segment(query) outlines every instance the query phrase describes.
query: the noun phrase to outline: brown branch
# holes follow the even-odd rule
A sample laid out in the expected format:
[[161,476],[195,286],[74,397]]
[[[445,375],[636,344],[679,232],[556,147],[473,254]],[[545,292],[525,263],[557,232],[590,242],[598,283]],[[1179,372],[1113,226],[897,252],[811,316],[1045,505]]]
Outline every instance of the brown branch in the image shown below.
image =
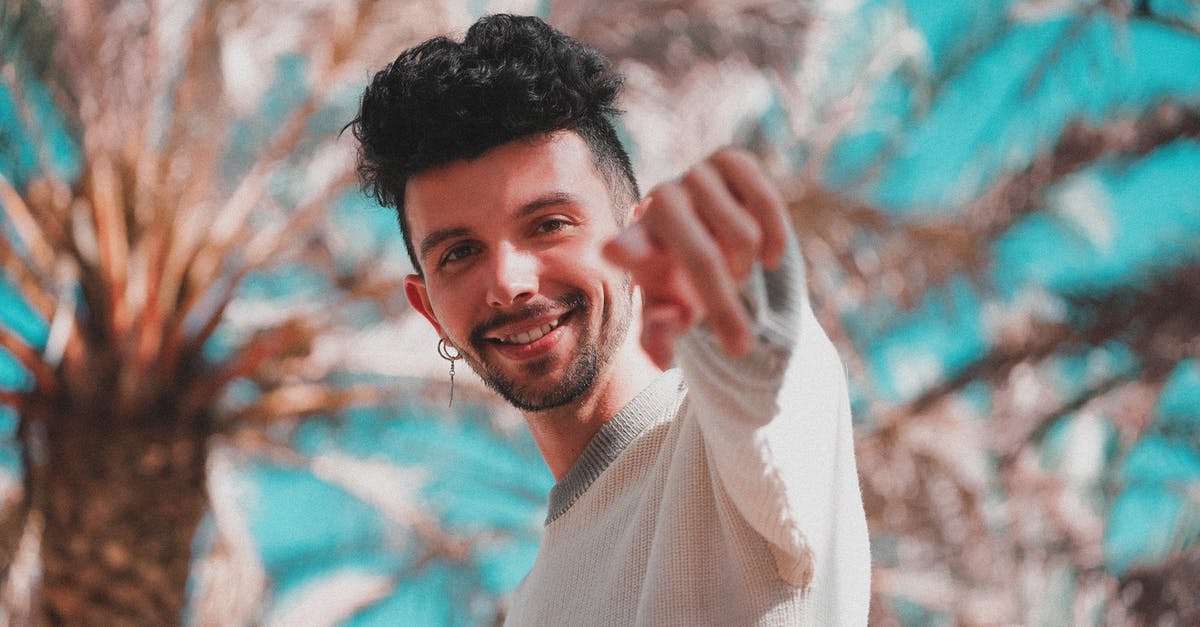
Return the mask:
[[1137,2],[1130,15],[1140,21],[1158,24],[1188,36],[1200,36],[1200,24],[1182,19],[1173,16],[1155,13],[1149,2]]
[[25,260],[16,251],[8,238],[0,236],[0,266],[15,284],[18,288],[23,298],[31,305],[48,321],[52,318],[56,302],[51,290],[46,287],[47,278],[36,276],[29,268]]
[[164,350],[164,363],[174,363],[182,353],[199,349],[214,333],[242,282],[249,274],[275,259],[283,249],[299,240],[301,234],[312,229],[315,222],[327,212],[329,203],[354,180],[356,175],[351,169],[334,179],[316,198],[295,212],[280,231],[273,235],[264,235],[260,241],[251,242],[249,257],[241,266],[229,273],[213,310],[205,319],[199,331],[193,337],[187,338],[182,329],[189,315],[202,300],[206,294],[197,293],[180,307],[167,339],[167,344]]
[[[191,291],[177,311],[173,321],[170,325],[169,341],[176,342],[183,340],[181,326],[191,313],[192,309],[203,300],[207,292],[223,275],[221,262],[237,243],[238,231],[247,229],[246,218],[265,193],[270,175],[303,138],[306,125],[316,106],[316,96],[311,93],[305,103],[293,111],[266,150],[239,183],[226,203],[215,214],[200,245],[194,247],[181,267],[186,273],[186,279]],[[171,347],[167,351],[177,353],[179,348]]]
[[[960,221],[949,219],[912,223],[833,191],[809,184],[801,196],[788,203],[804,250],[827,249],[836,265],[849,278],[849,287],[868,302],[881,296],[888,296],[907,309],[921,300],[932,286],[944,283],[956,274],[966,273],[981,281],[990,261],[985,234]],[[864,263],[867,255],[874,260],[871,264]]]
[[1200,548],[1192,546],[1171,556],[1159,564],[1134,568],[1120,579],[1121,599],[1129,604],[1134,616],[1142,618],[1141,624],[1200,624],[1200,601],[1195,593],[1195,583],[1200,580]]
[[48,395],[53,393],[57,388],[57,380],[55,372],[26,341],[7,328],[0,327],[0,347],[8,351],[34,378],[36,388],[43,393]]
[[[571,34],[596,46],[613,59],[634,59],[656,69],[665,81],[684,76],[691,70],[705,62],[741,54],[755,67],[786,69],[794,62],[812,22],[811,11],[801,4],[794,5],[760,1],[738,3],[732,11],[719,11],[687,0],[648,3],[627,0],[600,4],[589,3],[554,5],[550,21]],[[632,21],[642,26],[631,33],[626,26]],[[680,48],[686,49],[690,54],[673,54]]]
[[288,246],[296,242],[302,234],[313,228],[319,218],[327,214],[331,202],[353,184],[357,179],[357,173],[351,169],[347,169],[329,183],[321,193],[294,212],[282,229],[274,233],[267,232],[249,243],[247,259],[236,274],[243,275],[248,271],[259,268],[277,255]]
[[[222,97],[217,17],[220,2],[204,0],[190,23],[185,56],[169,100],[169,125],[160,150],[145,149],[156,156],[146,158],[153,172],[138,177],[153,184],[152,190],[146,193],[150,209],[156,213],[153,222],[161,223],[190,224],[192,220],[205,218],[196,212],[209,210],[214,188],[213,182],[220,169],[220,162],[224,156],[227,133],[218,131],[229,127],[229,110]],[[187,270],[187,261],[169,264],[168,271]],[[182,257],[189,261],[193,251],[188,249]],[[173,253],[165,256],[169,259],[177,255]],[[177,282],[169,279],[166,284]]]
[[175,113],[171,118],[172,123],[166,133],[163,151],[164,158],[159,161],[161,170],[158,180],[166,180],[166,169],[191,148],[193,136],[211,137],[215,134],[211,126],[190,124],[194,121],[191,114],[205,115],[221,109],[212,105],[218,103],[221,96],[218,54],[218,24],[217,11],[220,4],[213,0],[205,0],[200,3],[196,15],[189,23],[190,29],[186,38],[186,52],[180,74],[170,98]]
[[[27,490],[10,492],[0,505],[0,581],[8,583],[12,565],[17,554],[30,511],[31,502]],[[0,404],[4,403],[5,392],[0,391]]]
[[22,194],[30,213],[37,222],[48,244],[60,255],[69,255],[78,260],[82,259],[69,233],[67,222],[67,216],[72,200],[73,193],[68,184],[51,174],[47,175],[43,171],[43,176],[27,182]]
[[1088,388],[1029,421],[1028,427],[1019,434],[1007,434],[997,452],[999,457],[998,462],[1001,466],[1007,466],[1013,463],[1028,443],[1040,441],[1051,426],[1058,420],[1066,415],[1081,409],[1093,401],[1134,382],[1138,375],[1131,373],[1110,377]]
[[299,351],[307,352],[315,335],[311,322],[301,318],[293,318],[279,326],[263,331],[243,346],[231,357],[226,361],[221,373],[213,378],[219,388],[229,381],[251,374],[268,361]]
[[[211,223],[212,231],[210,240],[219,244],[226,243],[266,192],[267,184],[276,167],[293,153],[305,135],[306,126],[317,109],[317,94],[309,93],[305,101],[291,112],[264,151],[235,188],[227,201],[215,212]],[[226,250],[218,247],[209,251],[223,256]]]
[[235,292],[248,275],[274,259],[286,246],[291,245],[300,239],[301,234],[311,229],[318,218],[324,215],[328,208],[328,203],[335,193],[344,190],[344,184],[356,175],[352,172],[348,172],[338,179],[341,183],[333,185],[321,196],[300,209],[277,234],[265,236],[262,241],[256,240],[248,243],[249,257],[240,267],[233,271],[226,286],[218,308],[206,321],[201,330],[189,343],[198,346],[206,342],[216,328]]
[[[807,251],[813,249],[812,239],[819,239],[831,251],[837,265],[848,277],[846,288],[860,294],[865,301],[887,294],[905,309],[920,301],[931,288],[962,272],[978,281],[985,280],[982,272],[990,265],[991,242],[1022,216],[1042,208],[1044,190],[1105,156],[1140,156],[1181,137],[1200,137],[1200,110],[1174,104],[1163,104],[1136,118],[1116,120],[1095,128],[1079,124],[1067,125],[1054,146],[1021,171],[1002,178],[963,210],[963,216],[911,222],[811,183],[789,204]],[[859,260],[865,254],[876,261],[865,267]]]
[[24,200],[4,176],[0,173],[0,200],[17,234],[29,252],[33,267],[44,276],[53,276],[54,252],[38,222],[33,216]]
[[96,154],[90,159],[87,178],[90,204],[98,243],[98,263],[100,275],[107,289],[107,304],[110,309],[104,317],[110,321],[113,338],[122,338],[128,331],[130,322],[125,297],[125,289],[129,258],[129,245],[120,179],[112,161],[106,155]]
[[35,115],[26,97],[23,86],[18,76],[16,64],[7,62],[0,56],[0,76],[14,102],[23,126],[33,135],[33,143],[39,169],[46,177],[54,177],[54,171],[49,154],[49,147],[52,143],[46,139],[45,134]]
[[[1115,293],[1089,297],[1089,302],[1077,302],[1078,318],[1091,321],[1083,324],[1037,322],[1019,341],[995,347],[986,355],[954,376],[928,390],[908,405],[908,411],[916,414],[975,380],[996,381],[1004,377],[1019,363],[1041,360],[1054,353],[1081,346],[1098,346],[1110,340],[1122,340],[1137,351],[1143,362],[1143,377],[1158,378],[1166,375],[1174,365],[1188,356],[1186,348],[1175,355],[1160,354],[1163,348],[1176,349],[1196,344],[1200,329],[1200,267],[1187,266],[1171,270],[1153,281],[1145,289],[1129,288]],[[1171,336],[1161,340],[1164,333]]]
[[9,390],[0,389],[0,406],[7,406],[20,413],[28,396],[25,393]]
[[[144,255],[156,264],[149,278],[145,317],[148,322],[170,316],[173,323],[158,323],[169,333],[176,331],[183,316],[175,317],[179,302],[185,300],[188,289],[187,276],[199,248],[203,245],[209,218],[200,212],[209,211],[214,179],[219,170],[226,133],[214,130],[228,127],[227,120],[216,117],[227,112],[222,96],[218,54],[218,11],[220,3],[213,0],[203,0],[189,23],[183,62],[168,99],[171,114],[161,149],[144,146],[138,166],[138,208],[151,212],[150,225],[140,243],[145,249]],[[155,339],[149,337],[139,340],[138,352],[142,354]]]
[[239,378],[251,375],[268,362],[292,353],[307,352],[313,339],[320,331],[311,320],[303,318],[292,318],[273,328],[262,331],[239,348],[236,353],[227,359],[218,371],[198,382],[185,396],[183,406],[187,408],[202,407],[215,398],[226,385]]
[[964,209],[964,214],[971,227],[992,238],[1003,232],[1020,217],[1041,207],[1045,189],[1105,156],[1142,156],[1161,146],[1183,137],[1200,138],[1200,110],[1173,103],[1165,103],[1135,118],[1113,120],[1099,127],[1090,127],[1079,122],[1066,126],[1053,147],[1038,157],[1020,172],[1004,177]]
[[1078,41],[1090,23],[1097,6],[1083,8],[1074,18],[1049,51],[1041,57],[1026,81],[1022,91],[1022,97],[1027,98],[1032,95],[1052,66],[1058,62],[1069,45]]

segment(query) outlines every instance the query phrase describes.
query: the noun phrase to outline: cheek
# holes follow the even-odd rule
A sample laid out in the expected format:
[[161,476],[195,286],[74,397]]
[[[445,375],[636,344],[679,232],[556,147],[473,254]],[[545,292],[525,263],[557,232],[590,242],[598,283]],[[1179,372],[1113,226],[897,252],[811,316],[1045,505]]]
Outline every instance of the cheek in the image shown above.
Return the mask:
[[441,326],[450,334],[454,336],[465,336],[464,325],[467,325],[465,313],[472,310],[468,305],[469,295],[463,290],[461,285],[457,285],[452,289],[444,287],[431,294],[431,307]]
[[594,280],[602,277],[611,270],[611,266],[604,261],[601,252],[601,245],[604,240],[594,239],[582,239],[570,245],[561,247],[545,259],[547,268],[561,268],[565,274]]
[[548,274],[544,279],[544,283],[557,283],[562,286],[581,291],[588,295],[591,300],[610,298],[609,292],[613,289],[612,282],[612,274],[609,269],[599,263],[591,263],[591,260],[581,256],[573,256],[565,259],[555,265],[558,269],[553,275]]

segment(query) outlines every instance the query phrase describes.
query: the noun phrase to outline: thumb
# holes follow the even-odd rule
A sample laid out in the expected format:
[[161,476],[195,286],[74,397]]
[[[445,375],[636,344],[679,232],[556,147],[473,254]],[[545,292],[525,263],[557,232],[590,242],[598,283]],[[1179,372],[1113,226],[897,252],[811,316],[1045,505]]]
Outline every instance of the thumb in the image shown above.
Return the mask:
[[643,349],[659,368],[666,369],[670,367],[674,353],[674,344],[677,337],[687,329],[688,324],[686,311],[679,305],[669,304],[647,305],[643,310],[641,341]]

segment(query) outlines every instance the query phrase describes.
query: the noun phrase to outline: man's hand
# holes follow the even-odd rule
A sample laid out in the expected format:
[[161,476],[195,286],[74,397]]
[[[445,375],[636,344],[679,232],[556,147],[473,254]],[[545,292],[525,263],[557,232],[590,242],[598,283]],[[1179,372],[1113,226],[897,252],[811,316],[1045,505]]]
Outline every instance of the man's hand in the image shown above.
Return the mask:
[[780,195],[754,156],[744,150],[725,148],[688,170],[680,179],[656,186],[635,209],[634,221],[604,246],[603,253],[609,261],[629,270],[644,294],[642,346],[659,367],[666,368],[673,358],[675,339],[690,327],[706,320],[726,351],[735,356],[745,355],[752,347],[750,320],[739,289],[757,261],[774,270],[783,258],[789,224]]

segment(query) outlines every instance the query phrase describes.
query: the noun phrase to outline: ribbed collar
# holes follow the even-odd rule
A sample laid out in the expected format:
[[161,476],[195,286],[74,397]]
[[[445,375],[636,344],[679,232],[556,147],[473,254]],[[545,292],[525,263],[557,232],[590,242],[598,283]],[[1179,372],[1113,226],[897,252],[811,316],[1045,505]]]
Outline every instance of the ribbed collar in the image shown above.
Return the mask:
[[677,368],[664,372],[600,428],[568,472],[550,491],[548,510],[545,524],[548,525],[567,511],[570,507],[637,436],[649,426],[661,420],[676,398],[681,385],[681,375]]

